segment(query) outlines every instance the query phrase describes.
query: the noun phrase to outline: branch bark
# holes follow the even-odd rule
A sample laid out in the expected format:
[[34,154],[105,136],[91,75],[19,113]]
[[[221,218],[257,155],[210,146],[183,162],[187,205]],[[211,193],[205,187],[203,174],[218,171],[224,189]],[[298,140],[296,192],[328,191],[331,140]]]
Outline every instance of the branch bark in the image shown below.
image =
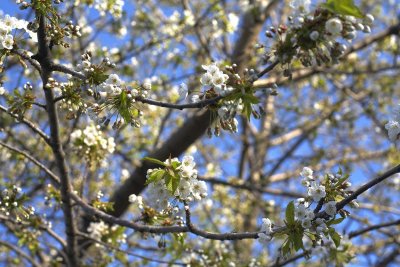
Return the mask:
[[46,35],[46,26],[45,17],[37,10],[37,19],[39,23],[38,34],[38,53],[31,57],[38,61],[41,67],[41,76],[46,102],[46,109],[48,114],[50,130],[50,145],[53,152],[58,170],[60,174],[60,187],[62,204],[62,208],[65,218],[65,230],[67,238],[67,244],[66,253],[68,257],[68,263],[72,266],[79,266],[76,249],[77,245],[75,235],[76,229],[70,196],[72,191],[71,188],[67,166],[59,135],[59,123],[58,112],[54,100],[54,91],[45,87],[51,75],[52,67],[51,57]]

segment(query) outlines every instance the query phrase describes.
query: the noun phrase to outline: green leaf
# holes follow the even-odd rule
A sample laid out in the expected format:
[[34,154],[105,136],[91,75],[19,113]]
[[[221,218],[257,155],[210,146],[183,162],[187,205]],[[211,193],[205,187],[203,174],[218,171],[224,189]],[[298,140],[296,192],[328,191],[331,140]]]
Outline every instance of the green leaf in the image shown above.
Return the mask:
[[341,236],[332,228],[330,228],[329,235],[330,235],[332,239],[335,244],[336,247],[339,247],[341,239]]
[[171,164],[171,165],[175,171],[180,165],[181,167],[181,163],[177,161],[173,161]]
[[333,225],[340,224],[345,218],[343,217],[339,217],[341,218],[331,220],[326,223],[328,226]]
[[344,183],[349,177],[350,176],[346,175],[345,176],[341,178],[337,181],[335,185],[338,186]]
[[180,181],[180,176],[178,175],[174,176],[176,175],[167,174],[165,178],[165,184],[169,192],[170,190],[171,194],[173,194],[175,193],[179,185]]
[[287,205],[286,210],[286,215],[285,213],[286,218],[286,222],[289,224],[287,225],[293,225],[295,222],[295,209],[294,202],[292,201]]
[[282,252],[283,256],[285,256],[289,254],[290,254],[290,249],[291,251],[290,247],[290,243],[288,239],[283,246],[282,248]]
[[175,241],[176,239],[181,246],[182,246],[184,245],[185,237],[187,235],[183,234],[175,234],[173,235],[175,239]]
[[244,94],[242,98],[243,102],[254,104],[258,104],[259,103],[259,99],[255,96],[251,94]]
[[243,112],[246,116],[247,120],[250,121],[250,119],[252,112],[252,108],[250,103],[246,103],[245,101],[244,105]]
[[300,249],[304,248],[303,243],[303,233],[298,231],[297,230],[294,234],[293,238],[293,242],[295,250],[296,251],[300,250]]
[[157,159],[149,157],[144,157],[143,160],[149,161],[156,164],[166,167],[168,165],[163,162]]
[[157,182],[163,179],[166,174],[165,170],[160,169],[158,170],[153,171],[149,177],[146,181],[146,185]]
[[326,3],[322,4],[323,7],[334,13],[341,15],[350,15],[359,18],[363,18],[364,16],[360,9],[355,5],[353,0],[327,0]]

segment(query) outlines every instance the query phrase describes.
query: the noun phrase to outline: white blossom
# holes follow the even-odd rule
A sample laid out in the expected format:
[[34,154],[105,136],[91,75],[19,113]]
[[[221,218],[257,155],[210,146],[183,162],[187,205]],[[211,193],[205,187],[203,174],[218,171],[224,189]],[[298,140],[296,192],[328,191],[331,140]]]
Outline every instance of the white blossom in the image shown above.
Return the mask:
[[206,73],[202,75],[200,81],[202,85],[208,86],[212,85],[217,92],[221,93],[226,90],[226,83],[229,77],[229,76],[219,69],[217,65],[213,63],[209,65],[202,65],[202,69],[206,70]]
[[327,21],[325,25],[325,28],[327,32],[333,35],[338,35],[342,32],[343,28],[342,22],[337,18],[332,18]]
[[142,196],[138,196],[134,194],[131,194],[129,197],[129,202],[135,204],[137,204],[140,209],[143,209],[143,200]]
[[189,155],[185,155],[182,160],[182,166],[188,167],[190,168],[194,168],[196,164],[194,160],[193,156]]
[[331,201],[327,203],[326,203],[325,207],[325,211],[328,215],[333,216],[335,215],[337,211],[336,207],[336,203],[335,201]]
[[289,5],[290,5],[290,7],[297,11],[299,11],[307,13],[310,11],[311,0],[292,0]]
[[326,196],[325,187],[326,186],[319,185],[316,183],[314,181],[308,189],[308,195],[313,198],[314,201],[318,201],[322,198]]
[[88,228],[87,229],[88,234],[89,232],[90,237],[97,240],[101,240],[102,236],[107,233],[109,226],[102,221],[99,222],[91,222]]
[[196,200],[200,200],[205,197],[207,196],[207,186],[205,181],[203,181],[195,180],[192,184],[192,192],[193,196]]
[[186,99],[188,95],[188,85],[187,87],[186,83],[182,83],[179,85],[178,92],[180,97],[184,99]]
[[200,96],[196,94],[195,94],[193,95],[192,95],[190,100],[191,100],[192,103],[196,103],[200,101]]
[[385,127],[388,132],[389,139],[394,142],[398,140],[400,135],[400,123],[396,121],[389,121],[385,126]]
[[148,78],[144,80],[143,84],[143,88],[147,90],[151,90],[152,86],[151,79]]
[[272,238],[272,236],[268,234],[264,233],[258,233],[258,241],[262,244],[268,244],[269,242]]
[[312,169],[308,167],[304,167],[301,172],[300,175],[304,178],[312,179],[313,171]]
[[201,84],[206,86],[211,85],[213,77],[210,73],[206,73],[202,75],[200,80]]
[[[123,83],[123,82],[117,74],[111,74],[107,79],[107,80],[100,85],[100,94],[102,97],[106,97],[107,95],[111,95],[111,96],[115,95],[119,95],[122,91],[121,85],[122,87]],[[83,61],[82,64],[83,68],[86,69],[90,68],[91,64],[89,61]]]
[[365,23],[370,25],[371,24],[374,22],[374,16],[371,14],[366,14],[364,18],[364,21]]
[[272,232],[272,223],[270,219],[268,218],[263,218],[262,221],[261,231],[266,233],[269,234]]
[[227,116],[227,115],[229,112],[228,108],[225,106],[223,106],[219,108],[217,112],[219,117],[223,120],[225,120]]
[[307,219],[303,219],[305,220],[302,220],[302,224],[303,228],[307,229],[311,228],[312,225],[311,220]]
[[311,40],[316,41],[319,37],[319,32],[318,31],[315,31],[311,32],[309,36]]
[[105,16],[106,12],[109,12],[112,16],[116,18],[120,18],[122,16],[122,12],[124,4],[124,1],[122,0],[116,0],[112,1],[112,5],[110,5],[108,1],[100,0],[95,0],[94,3],[94,8],[98,10],[101,16]]
[[300,204],[296,206],[295,207],[295,214],[296,218],[301,219],[299,220],[303,219],[306,215],[306,208],[304,204]]
[[102,131],[100,131],[100,126],[92,124],[82,130],[78,129],[71,133],[71,142],[74,146],[77,151],[90,158],[90,155],[96,155],[97,160],[104,160],[107,153],[113,153],[116,145],[113,137],[107,137],[109,138],[104,137]]
[[122,82],[121,81],[121,80],[117,74],[113,74],[109,75],[109,76],[105,82],[105,83],[110,84],[117,86],[120,86]]
[[228,23],[227,31],[230,33],[232,33],[236,31],[239,24],[239,18],[236,14],[232,13],[229,13],[228,15],[228,19],[229,25]]
[[272,230],[272,223],[269,218],[263,218],[262,221],[261,229],[261,233],[258,233],[258,241],[263,244],[267,244],[272,238],[272,234],[271,236]]
[[14,40],[12,35],[8,34],[7,34],[2,41],[1,44],[3,48],[10,50],[13,48]]

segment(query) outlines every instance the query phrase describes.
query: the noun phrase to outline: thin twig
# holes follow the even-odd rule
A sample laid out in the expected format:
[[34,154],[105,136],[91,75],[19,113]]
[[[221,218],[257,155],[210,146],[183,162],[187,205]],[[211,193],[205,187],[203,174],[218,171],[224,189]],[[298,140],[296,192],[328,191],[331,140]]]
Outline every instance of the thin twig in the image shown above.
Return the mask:
[[188,265],[183,263],[171,261],[166,261],[160,260],[153,258],[146,257],[126,250],[121,249],[117,247],[93,238],[85,233],[79,232],[76,234],[79,235],[85,238],[101,245],[110,249],[111,250],[113,250],[127,254],[131,256],[146,260],[147,261],[153,262],[166,264],[171,265],[186,266]]

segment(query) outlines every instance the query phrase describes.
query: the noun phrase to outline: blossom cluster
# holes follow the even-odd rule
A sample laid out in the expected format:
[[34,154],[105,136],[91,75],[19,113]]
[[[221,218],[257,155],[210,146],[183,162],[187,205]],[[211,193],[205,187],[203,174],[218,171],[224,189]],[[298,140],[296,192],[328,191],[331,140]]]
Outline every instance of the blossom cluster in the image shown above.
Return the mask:
[[143,198],[142,196],[138,196],[135,194],[131,194],[129,197],[129,202],[133,204],[136,204],[137,205],[139,209],[143,210],[144,207]]
[[[328,215],[333,216],[336,214],[336,204],[335,200],[340,200],[348,196],[351,192],[349,189],[351,183],[347,181],[349,175],[343,175],[341,170],[335,174],[329,173],[320,179],[314,175],[313,170],[308,167],[304,167],[300,174],[302,178],[301,184],[307,187],[307,193],[306,204],[309,201],[313,201],[317,203],[322,200],[325,203],[326,207],[325,211]],[[358,205],[353,200],[352,204],[354,207]]]
[[164,210],[172,206],[170,199],[173,198],[181,201],[190,202],[194,200],[200,200],[207,196],[207,186],[205,182],[197,179],[197,169],[195,169],[196,164],[192,156],[184,156],[181,163],[178,158],[168,159],[165,162],[165,168],[171,170],[174,174],[171,176],[161,168],[153,169],[149,169],[146,176],[149,182],[155,180],[149,184],[148,193],[154,201],[154,208]]
[[391,141],[394,142],[398,142],[400,139],[400,103],[397,108],[395,110],[394,115],[395,115],[393,120],[388,121],[388,123],[386,123],[385,127],[388,132],[388,136]]
[[100,130],[100,126],[92,124],[82,130],[78,129],[71,133],[71,141],[75,149],[79,155],[84,157],[88,162],[90,166],[94,166],[101,162],[102,165],[106,164],[105,158],[108,153],[113,153],[115,149],[115,145],[114,138],[112,137],[105,138]]
[[[78,112],[86,112],[87,104],[81,96],[80,92],[81,93],[74,80],[70,80],[65,82],[59,82],[51,76],[46,83],[45,88],[54,91],[57,97],[61,99],[61,103],[60,107],[67,111],[66,119],[71,119],[76,118]],[[28,81],[24,86],[24,90],[31,89],[32,91],[32,87]]]
[[209,65],[202,65],[202,68],[207,71],[201,76],[200,81],[202,85],[207,86],[212,86],[217,93],[220,94],[225,91],[229,89],[226,84],[229,78],[229,76],[219,69],[219,67],[214,63],[213,63]]
[[24,194],[21,194],[22,189],[19,186],[13,185],[4,189],[0,194],[0,213],[3,213],[4,215],[14,217],[16,221],[28,220],[31,216],[35,214],[35,208],[31,206],[27,207],[24,206],[24,203],[27,198]]
[[[211,128],[210,126],[207,132],[210,137],[213,135],[212,128],[214,128],[214,135],[219,136],[221,129],[231,132],[237,132],[238,128],[238,122],[235,117],[237,114],[244,113],[249,120],[251,115],[257,118],[261,115],[254,106],[260,101],[254,94],[252,83],[257,79],[257,75],[254,69],[249,70],[245,69],[243,76],[239,76],[237,64],[226,65],[224,71],[219,68],[215,62],[209,65],[201,65],[205,72],[200,79],[201,84],[206,88],[204,92],[196,93],[191,96],[191,101],[195,103],[200,101],[222,96],[225,97],[214,105],[209,106],[214,115],[214,119]],[[188,97],[188,86],[183,82],[179,87],[178,91],[180,96],[184,98]]]
[[[346,189],[351,185],[347,180],[349,175],[345,175],[340,171],[336,174],[326,174],[324,178],[321,182],[314,174],[312,169],[308,167],[304,167],[300,174],[302,178],[302,184],[306,186],[308,190],[306,198],[300,198],[293,202],[289,203],[286,210],[286,220],[285,218],[286,229],[273,231],[271,221],[267,218],[263,218],[260,232],[258,235],[259,242],[264,244],[269,242],[275,234],[287,234],[288,238],[282,250],[284,255],[291,251],[290,247],[296,250],[302,248],[306,251],[304,242],[310,242],[309,250],[322,250],[317,247],[323,247],[324,251],[333,244],[336,246],[330,249],[337,249],[342,238],[335,230],[332,225],[339,223],[348,215],[348,212],[343,210],[337,211],[337,201],[343,199],[351,193]],[[353,201],[351,207],[358,207],[357,203]],[[340,214],[340,219],[335,219],[338,213]],[[296,236],[292,236],[294,232],[300,233]],[[301,242],[302,246],[298,246],[299,242]],[[312,208],[313,203],[317,206]],[[310,239],[304,239],[303,236]],[[324,212],[320,213],[321,209]],[[306,231],[309,234],[305,235]]]
[[13,30],[17,30],[19,29],[24,30],[29,34],[32,39],[37,37],[36,36],[36,35],[27,28],[28,24],[28,22],[27,21],[18,19],[7,14],[3,17],[0,17],[0,49],[4,49],[11,50],[13,47],[15,41],[13,36],[12,33]]
[[[121,228],[117,225],[110,226],[102,221],[98,221],[100,222],[91,222],[88,228],[87,229],[87,233],[88,231],[90,237],[96,240],[105,242],[109,244],[121,244],[126,243],[126,241],[127,235],[118,230]],[[96,244],[97,248],[102,246],[100,244]]]
[[272,238],[272,234],[273,232],[272,227],[272,223],[270,219],[268,218],[263,218],[260,232],[258,235],[258,241],[263,244],[267,244]]
[[124,4],[124,0],[105,0],[107,1],[101,0],[95,0],[94,3],[94,8],[99,11],[99,12],[101,16],[105,16],[106,12],[108,12],[115,18],[121,18]]
[[[370,14],[363,16],[359,15],[359,18],[351,15],[344,15],[335,13],[323,6],[318,7],[312,14],[310,8],[311,1],[297,1],[292,1],[291,6],[297,11],[289,20],[288,25],[281,25],[278,27],[271,27],[265,32],[266,36],[276,40],[274,47],[263,55],[263,61],[272,62],[276,60],[283,64],[288,64],[297,59],[306,67],[313,66],[319,66],[329,63],[337,63],[340,57],[344,54],[347,49],[346,44],[338,41],[339,37],[350,42],[357,37],[357,32],[370,33],[374,17]],[[285,70],[285,76],[291,76],[291,70],[290,65]]]
[[106,74],[107,68],[114,68],[116,64],[111,62],[109,58],[104,58],[100,64],[95,64],[91,62],[92,57],[91,52],[87,51],[81,56],[82,63],[77,66],[85,75],[86,79],[82,87],[89,87],[88,91],[94,98],[96,102],[90,104],[87,110],[88,116],[98,124],[102,124],[106,127],[113,119],[113,128],[116,129],[125,123],[130,124],[139,128],[141,124],[140,119],[143,114],[142,109],[142,105],[136,101],[136,98],[146,98],[152,86],[150,79],[145,79],[141,85],[134,85],[130,88],[116,73],[108,75]]

